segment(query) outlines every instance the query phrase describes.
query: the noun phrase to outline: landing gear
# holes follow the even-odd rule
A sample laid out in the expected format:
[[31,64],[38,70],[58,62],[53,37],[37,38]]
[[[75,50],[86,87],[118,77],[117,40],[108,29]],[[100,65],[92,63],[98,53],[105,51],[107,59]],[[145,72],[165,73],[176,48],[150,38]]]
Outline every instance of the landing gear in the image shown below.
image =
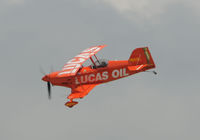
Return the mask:
[[152,72],[156,75],[157,75],[157,72],[155,71]]
[[155,71],[143,71],[146,72],[151,72],[156,75],[157,75],[157,72]]
[[66,101],[65,106],[66,106],[70,108],[71,108],[75,105],[79,103],[78,102],[71,100],[67,102]]

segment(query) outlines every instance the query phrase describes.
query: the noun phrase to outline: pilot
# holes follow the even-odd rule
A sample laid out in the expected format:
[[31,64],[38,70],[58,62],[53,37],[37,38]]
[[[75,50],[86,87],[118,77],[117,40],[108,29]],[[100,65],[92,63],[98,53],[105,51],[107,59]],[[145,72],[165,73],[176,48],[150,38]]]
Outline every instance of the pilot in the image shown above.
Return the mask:
[[94,66],[94,64],[92,64],[92,68],[94,69],[99,68],[106,67],[108,64],[107,60],[103,59],[99,59],[101,60],[96,61]]

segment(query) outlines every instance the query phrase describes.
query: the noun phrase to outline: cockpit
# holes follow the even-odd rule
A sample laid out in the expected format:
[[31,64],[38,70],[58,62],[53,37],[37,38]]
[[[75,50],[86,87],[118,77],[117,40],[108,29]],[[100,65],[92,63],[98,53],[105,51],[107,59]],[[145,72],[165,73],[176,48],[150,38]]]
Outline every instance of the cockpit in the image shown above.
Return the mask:
[[92,64],[91,63],[91,68],[94,69],[106,67],[108,64],[108,60],[104,59],[100,59],[96,61]]

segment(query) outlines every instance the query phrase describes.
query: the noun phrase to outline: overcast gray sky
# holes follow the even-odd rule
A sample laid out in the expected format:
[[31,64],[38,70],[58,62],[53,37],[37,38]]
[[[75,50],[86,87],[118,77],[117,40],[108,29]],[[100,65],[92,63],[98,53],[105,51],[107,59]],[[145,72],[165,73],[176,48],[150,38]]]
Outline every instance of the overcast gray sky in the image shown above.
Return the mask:
[[[196,140],[200,139],[200,99],[199,74],[200,68],[199,63],[200,55],[199,41],[200,25],[200,2],[193,0],[164,0],[162,1],[152,0],[58,0],[0,0],[0,47],[1,81],[0,108],[1,112],[0,123],[0,139],[5,140],[33,140],[37,139],[41,140],[45,139],[52,140],[58,139],[89,140],[100,140],[104,139],[115,140],[131,140],[135,139],[140,140],[187,140],[189,139]],[[71,109],[64,107],[65,99],[71,90],[61,87],[53,87],[53,97],[51,101],[48,100],[47,95],[46,83],[41,81],[42,75],[39,70],[40,65],[48,73],[51,69],[60,70],[63,64],[86,48],[101,44],[109,45],[97,54],[101,57],[109,59],[128,59],[131,53],[134,48],[148,45],[157,66],[156,70],[158,73],[157,77],[150,73],[142,73],[126,78],[106,84],[95,87],[89,95],[80,101],[78,105]]]

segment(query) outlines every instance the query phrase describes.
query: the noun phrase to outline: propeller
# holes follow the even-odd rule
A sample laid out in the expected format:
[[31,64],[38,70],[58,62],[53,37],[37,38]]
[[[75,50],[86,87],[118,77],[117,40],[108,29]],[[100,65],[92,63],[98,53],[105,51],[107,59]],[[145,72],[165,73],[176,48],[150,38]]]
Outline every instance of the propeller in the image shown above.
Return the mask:
[[[42,80],[46,82],[47,82],[48,98],[51,99],[51,89],[50,76],[49,74],[46,75],[46,74],[40,65],[40,72],[44,75],[46,76],[44,76],[43,76]],[[53,67],[51,67],[51,72],[53,72]]]
[[47,82],[47,86],[48,94],[48,98],[51,99],[51,89],[50,76],[49,75],[45,75],[42,79],[43,81]]
[[49,81],[47,82],[48,94],[48,98],[51,99],[51,85]]

